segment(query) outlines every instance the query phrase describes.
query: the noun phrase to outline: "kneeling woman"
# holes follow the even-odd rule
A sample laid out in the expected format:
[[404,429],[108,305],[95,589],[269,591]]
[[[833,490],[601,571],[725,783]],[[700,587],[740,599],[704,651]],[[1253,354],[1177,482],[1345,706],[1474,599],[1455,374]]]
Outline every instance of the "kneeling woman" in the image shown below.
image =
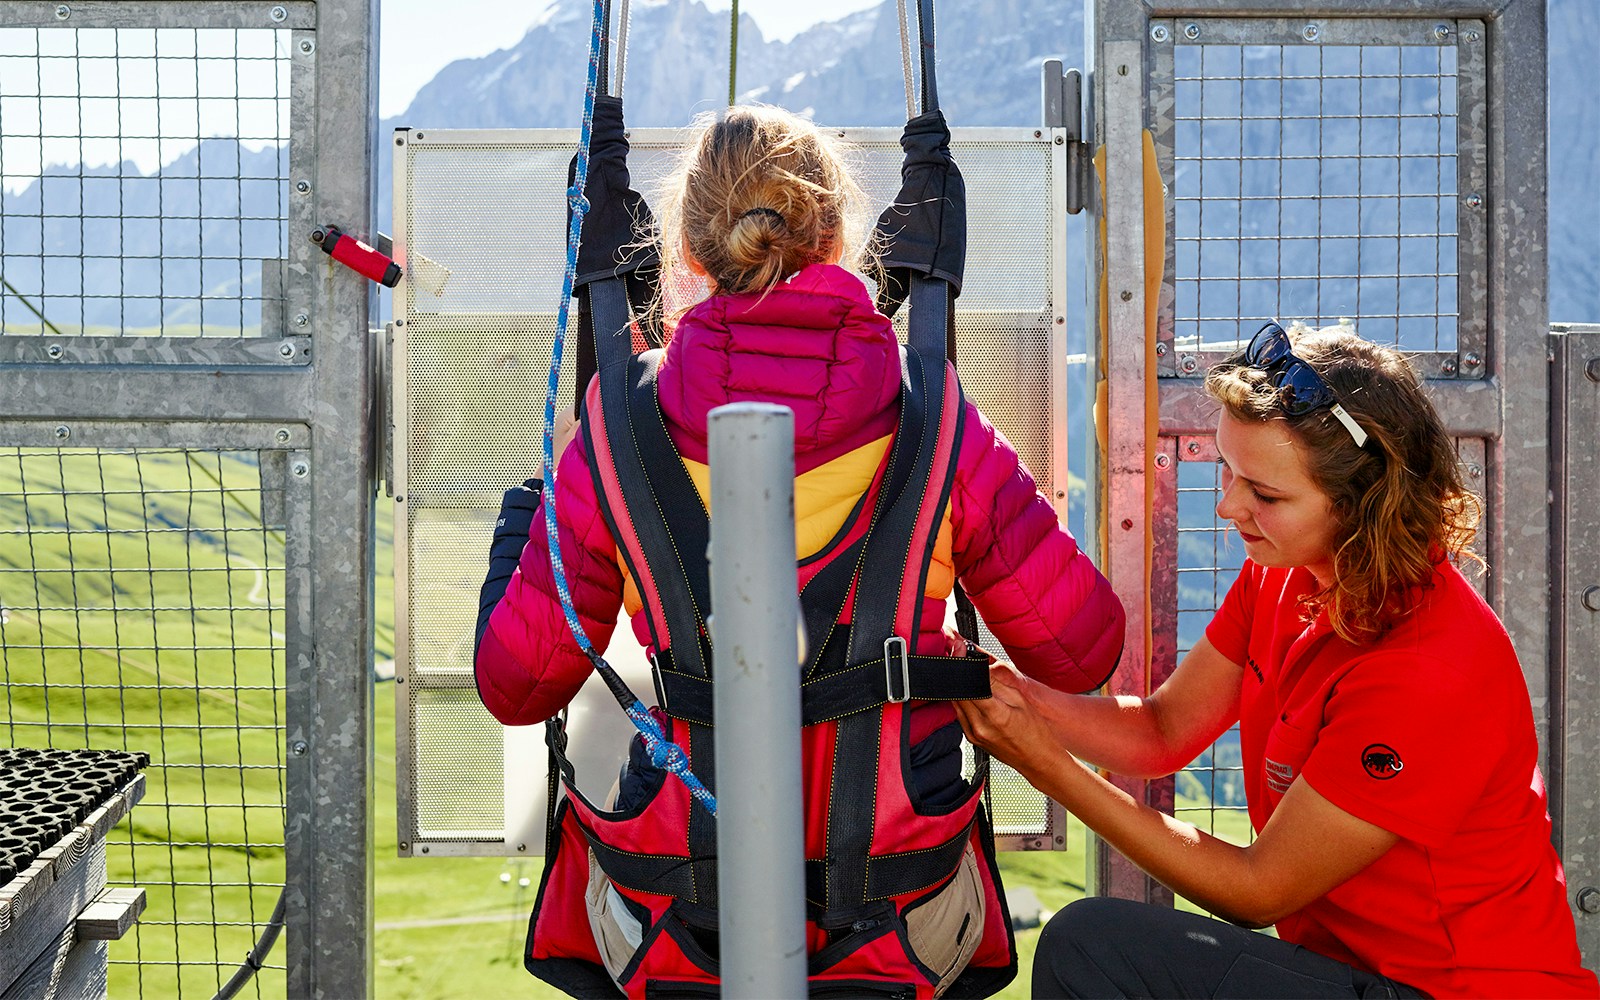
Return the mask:
[[[1165,908],[1108,899],[1081,900],[1056,915],[1040,938],[1032,981],[1038,996],[1597,996],[1597,978],[1582,967],[1537,763],[1537,738],[1526,685],[1505,628],[1455,567],[1475,533],[1480,504],[1461,484],[1452,441],[1403,356],[1338,328],[1291,337],[1269,323],[1241,355],[1211,370],[1205,388],[1221,405],[1217,436],[1223,494],[1216,511],[1240,533],[1248,559],[1211,625],[1167,682],[1149,698],[1076,696],[1053,691],[1000,664],[993,673],[994,699],[958,705],[967,732],[1171,889],[1243,928],[1277,927],[1278,939]],[[1165,776],[1192,760],[1237,721],[1254,843],[1238,848],[1136,802],[1072,758],[1129,776]]]

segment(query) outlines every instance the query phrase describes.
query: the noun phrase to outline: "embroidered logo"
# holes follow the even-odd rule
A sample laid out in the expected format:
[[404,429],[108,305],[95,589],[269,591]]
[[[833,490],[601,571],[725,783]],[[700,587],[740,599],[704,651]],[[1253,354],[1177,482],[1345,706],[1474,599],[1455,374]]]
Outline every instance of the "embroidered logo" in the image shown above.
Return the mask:
[[1361,758],[1362,766],[1369,775],[1378,780],[1388,780],[1400,773],[1404,765],[1399,753],[1385,744],[1375,743],[1367,747],[1362,753]]
[[1279,763],[1268,758],[1264,758],[1264,768],[1267,784],[1270,789],[1280,794],[1285,794],[1295,778],[1294,766]]

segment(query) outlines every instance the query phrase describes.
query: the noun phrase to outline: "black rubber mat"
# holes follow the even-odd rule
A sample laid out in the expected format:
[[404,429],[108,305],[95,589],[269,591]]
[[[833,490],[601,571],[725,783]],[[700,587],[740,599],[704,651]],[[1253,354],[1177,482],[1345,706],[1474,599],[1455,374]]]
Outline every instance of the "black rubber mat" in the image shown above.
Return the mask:
[[100,805],[109,799],[149,763],[148,754],[105,750],[53,750],[0,748],[0,887],[21,871],[26,870],[41,852],[58,841]]

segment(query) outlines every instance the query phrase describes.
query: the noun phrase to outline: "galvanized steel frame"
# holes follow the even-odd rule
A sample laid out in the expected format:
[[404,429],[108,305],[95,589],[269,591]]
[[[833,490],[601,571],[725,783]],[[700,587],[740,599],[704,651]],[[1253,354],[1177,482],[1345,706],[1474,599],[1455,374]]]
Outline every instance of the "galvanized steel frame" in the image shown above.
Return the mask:
[[279,3],[201,2],[23,2],[0,5],[0,27],[291,28],[290,177],[305,184],[288,204],[289,257],[284,287],[286,328],[242,339],[0,336],[0,443],[26,447],[59,447],[63,426],[74,446],[287,449],[289,461],[307,471],[287,478],[287,755],[286,820],[288,993],[293,996],[357,997],[369,994],[372,968],[372,869],[370,851],[372,719],[374,345],[368,331],[369,285],[353,272],[326,264],[303,237],[320,218],[362,229],[373,214],[377,0],[283,0]]
[[1574,905],[1580,947],[1591,968],[1600,954],[1600,799],[1594,795],[1594,763],[1600,744],[1600,572],[1600,524],[1592,500],[1600,494],[1600,324],[1555,325],[1551,330],[1552,474],[1552,559],[1554,598],[1551,608],[1552,649],[1551,682],[1552,733],[1549,750],[1549,783],[1552,789],[1583,790],[1584,794],[1566,794],[1550,803],[1557,833],[1556,845],[1564,861],[1570,900]]
[[[1225,18],[1236,32],[1257,25],[1264,41],[1286,36],[1288,24],[1320,23],[1324,41],[1341,39],[1343,20],[1381,27],[1384,21],[1434,19],[1449,23],[1459,48],[1458,77],[1463,109],[1457,130],[1459,213],[1458,347],[1454,355],[1437,358],[1429,387],[1456,435],[1485,440],[1483,489],[1488,501],[1488,595],[1515,641],[1533,700],[1544,754],[1552,754],[1563,706],[1549,703],[1555,660],[1550,639],[1552,537],[1545,489],[1551,475],[1546,357],[1545,14],[1542,0],[1323,0],[1291,4],[1275,0],[1095,0],[1087,55],[1093,68],[1094,144],[1106,148],[1108,237],[1103,271],[1117,278],[1108,301],[1108,448],[1099,477],[1110,544],[1105,565],[1129,609],[1128,649],[1138,649],[1151,626],[1158,637],[1176,628],[1160,597],[1172,589],[1170,560],[1155,560],[1154,579],[1145,578],[1141,548],[1148,492],[1162,500],[1160,459],[1176,435],[1211,433],[1214,418],[1193,377],[1218,358],[1199,355],[1181,366],[1172,349],[1174,256],[1169,205],[1166,265],[1158,318],[1159,443],[1154,454],[1147,447],[1140,130],[1152,129],[1164,178],[1170,178],[1173,161],[1172,18]],[[1139,898],[1170,898],[1166,891],[1102,845],[1097,866],[1098,891]],[[1145,694],[1173,664],[1157,659],[1118,671],[1112,690]],[[1567,774],[1550,789],[1559,829]],[[1136,783],[1133,793],[1157,800],[1161,789]],[[1170,544],[1171,527],[1157,523],[1157,545]],[[1517,511],[1517,531],[1504,530],[1506,511]],[[1164,25],[1165,44],[1151,38],[1156,24]]]

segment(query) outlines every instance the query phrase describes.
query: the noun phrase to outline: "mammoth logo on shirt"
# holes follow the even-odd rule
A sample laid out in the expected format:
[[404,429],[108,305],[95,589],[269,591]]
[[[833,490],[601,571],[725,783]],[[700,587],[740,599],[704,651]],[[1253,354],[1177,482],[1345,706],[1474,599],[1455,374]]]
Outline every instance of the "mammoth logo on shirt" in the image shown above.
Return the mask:
[[1378,780],[1387,780],[1400,773],[1404,765],[1398,752],[1384,744],[1376,743],[1368,746],[1362,753],[1361,760],[1364,769],[1372,777]]

